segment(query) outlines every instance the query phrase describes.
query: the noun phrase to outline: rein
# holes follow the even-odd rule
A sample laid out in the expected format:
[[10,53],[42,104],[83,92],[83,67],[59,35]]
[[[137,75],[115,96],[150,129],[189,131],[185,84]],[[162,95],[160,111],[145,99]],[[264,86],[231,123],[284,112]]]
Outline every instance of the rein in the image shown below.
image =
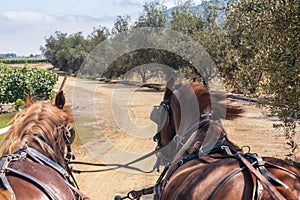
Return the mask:
[[[156,192],[156,194],[160,192],[158,188],[159,188],[160,184],[162,184],[164,178],[170,168],[171,164],[170,162],[168,165],[166,165],[163,171],[156,182],[157,183],[153,186],[139,190],[133,190],[129,192],[128,193],[125,197],[117,196],[115,196],[115,200],[129,199],[132,200],[136,199],[140,199],[141,196],[149,194],[153,194],[155,190]],[[199,151],[195,151],[195,152],[189,154],[178,161],[176,166],[174,170],[173,168],[172,174],[173,173],[181,166],[190,161],[199,157]],[[222,140],[218,140],[218,141],[213,149],[213,150],[218,149],[223,149],[222,147],[226,144],[227,138],[226,140],[220,139]]]
[[[237,158],[239,158],[242,162],[248,169],[260,182],[268,191],[272,198],[272,199],[277,200],[283,200],[285,199],[277,190],[274,185],[269,182],[270,181],[266,179],[268,178],[266,177],[255,169],[247,159],[240,153],[240,152],[236,154]],[[282,183],[285,188],[288,189],[288,187],[283,183]],[[280,179],[275,178],[278,180]]]
[[[299,175],[285,168],[269,163],[263,161],[261,157],[250,153],[249,152],[245,154],[240,151],[233,146],[228,140],[225,133],[223,138],[217,141],[212,148],[208,145],[201,147],[197,149],[194,146],[195,151],[187,155],[177,162],[177,163],[168,176],[171,177],[174,172],[180,167],[186,163],[194,159],[199,158],[199,155],[206,155],[210,157],[215,158],[221,159],[230,157],[235,158],[242,162],[243,166],[234,170],[226,176],[219,182],[217,186],[211,193],[208,198],[208,200],[213,200],[215,196],[222,186],[233,177],[242,171],[247,170],[257,178],[256,181],[258,186],[254,189],[253,199],[256,199],[261,192],[259,186],[266,188],[266,189],[274,200],[281,200],[285,199],[277,190],[273,184],[270,181],[274,182],[278,185],[286,189],[289,189],[287,185],[271,174],[265,167],[266,166],[279,169],[293,175],[297,178],[300,179]],[[164,178],[169,170],[172,163],[167,164],[163,171],[156,182],[157,183],[153,186],[139,190],[132,190],[124,197],[119,196],[115,196],[115,200],[129,199],[132,200],[137,199],[139,200],[141,196],[155,193],[156,195],[153,199],[160,199],[164,189],[166,182]],[[171,141],[182,144],[182,142],[186,142],[192,134],[195,131],[206,126],[211,122],[210,118],[206,117],[203,121],[200,121],[198,125],[191,128],[187,132],[184,136]],[[216,153],[221,151],[225,152],[226,156],[221,156],[217,157],[209,155],[209,153]]]
[[145,171],[139,168],[130,166],[131,165],[140,161],[144,160],[153,155],[156,155],[161,151],[158,149],[155,150],[150,152],[145,155],[138,158],[132,161],[125,164],[104,164],[84,162],[76,161],[71,161],[70,164],[86,165],[104,167],[112,167],[114,168],[95,170],[78,170],[72,169],[71,168],[72,172],[80,174],[81,173],[88,173],[101,172],[114,170],[118,169],[123,168],[129,169],[137,171],[144,173],[152,173],[156,168],[158,172],[159,170],[159,162],[156,162],[152,170],[148,171]]

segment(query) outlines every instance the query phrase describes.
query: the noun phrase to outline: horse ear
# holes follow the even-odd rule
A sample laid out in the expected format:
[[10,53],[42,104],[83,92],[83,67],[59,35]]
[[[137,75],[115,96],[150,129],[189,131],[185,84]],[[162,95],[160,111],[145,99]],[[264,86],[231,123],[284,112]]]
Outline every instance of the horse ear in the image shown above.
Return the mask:
[[25,92],[25,94],[24,92],[26,106],[24,107],[29,107],[30,106],[34,103],[29,94]]
[[172,77],[167,81],[166,85],[165,92],[164,96],[167,97],[171,95],[172,93],[172,89],[174,85],[175,79],[174,81],[174,77]]
[[65,98],[63,92],[64,91],[60,91],[56,96],[55,101],[55,106],[60,109],[61,109],[64,107],[66,100],[65,102]]

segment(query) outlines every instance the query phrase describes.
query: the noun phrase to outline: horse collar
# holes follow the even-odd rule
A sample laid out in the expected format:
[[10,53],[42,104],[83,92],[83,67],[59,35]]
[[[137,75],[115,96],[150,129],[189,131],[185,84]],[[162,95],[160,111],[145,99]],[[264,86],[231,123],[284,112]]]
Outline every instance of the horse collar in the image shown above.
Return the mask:
[[18,150],[10,155],[5,156],[1,158],[0,163],[0,175],[3,185],[11,194],[13,200],[15,200],[15,196],[14,192],[9,183],[5,175],[7,171],[9,171],[19,176],[31,181],[39,187],[43,189],[45,193],[50,199],[54,200],[58,200],[57,196],[55,195],[49,187],[34,177],[27,174],[18,170],[9,167],[9,164],[14,161],[30,159],[35,162],[39,163],[43,165],[46,165],[50,167],[60,174],[65,180],[66,184],[76,193],[80,196],[79,190],[74,189],[73,184],[70,179],[69,177],[69,173],[61,166],[38,151],[26,145],[25,147]]

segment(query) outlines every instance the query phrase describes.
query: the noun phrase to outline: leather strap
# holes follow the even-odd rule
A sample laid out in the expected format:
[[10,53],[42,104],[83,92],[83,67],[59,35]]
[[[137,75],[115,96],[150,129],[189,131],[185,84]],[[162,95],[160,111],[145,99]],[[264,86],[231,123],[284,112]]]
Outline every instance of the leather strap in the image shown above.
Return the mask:
[[28,180],[32,182],[37,185],[40,189],[44,190],[44,193],[52,200],[59,200],[59,199],[48,186],[43,183],[37,179],[32,176],[29,175],[18,170],[8,167],[7,166],[7,170],[8,170]]
[[239,152],[236,154],[239,159],[244,163],[249,170],[261,183],[268,191],[272,198],[272,199],[277,200],[285,200],[285,199],[269,181],[251,165],[249,161],[245,158],[241,152]]
[[5,172],[6,174],[6,168],[7,168],[9,163],[7,157],[5,157],[1,159],[0,163],[1,171],[0,175],[2,183],[5,189],[7,189],[11,195],[11,198],[14,200],[16,199],[14,192],[8,181]]
[[246,154],[246,156],[250,155],[251,156],[256,160],[257,160],[257,164],[258,168],[257,166],[258,169],[264,177],[266,177],[269,182],[273,183],[273,185],[279,185],[285,188],[285,189],[289,189],[289,187],[284,183],[268,171],[265,167],[265,163],[262,158],[253,154]]
[[61,175],[65,178],[69,176],[69,175],[64,168],[47,157],[43,154],[33,148],[29,147],[27,147],[26,146],[25,151],[30,157],[36,161],[41,161],[38,163],[42,163],[41,162],[46,165],[52,168],[58,172]]
[[[34,149],[30,147],[26,146],[25,148],[20,149],[12,154],[1,158],[0,165],[1,170],[0,175],[3,185],[11,194],[13,200],[17,199],[16,198],[14,192],[9,183],[5,174],[9,172],[16,174],[21,177],[33,183],[45,193],[50,199],[55,200],[59,200],[59,199],[48,186],[40,181],[34,177],[15,169],[9,167],[9,164],[14,161],[21,160],[25,160],[29,158],[38,163],[49,166],[61,175],[64,179],[66,183],[70,188],[72,190],[76,193],[83,199],[90,199],[86,195],[82,193],[79,189],[73,186],[70,181],[68,172],[62,167],[41,153]],[[74,197],[75,200],[75,194]]]
[[241,172],[246,169],[248,168],[244,166],[245,167],[241,167],[234,170],[224,178],[223,179],[216,187],[211,193],[208,198],[207,200],[212,200],[219,190],[221,188],[222,188],[223,185],[234,176],[240,172]]
[[268,162],[265,162],[265,165],[268,165],[269,167],[276,168],[291,174],[293,175],[299,179],[300,179],[300,176],[294,172],[281,166],[276,165]]

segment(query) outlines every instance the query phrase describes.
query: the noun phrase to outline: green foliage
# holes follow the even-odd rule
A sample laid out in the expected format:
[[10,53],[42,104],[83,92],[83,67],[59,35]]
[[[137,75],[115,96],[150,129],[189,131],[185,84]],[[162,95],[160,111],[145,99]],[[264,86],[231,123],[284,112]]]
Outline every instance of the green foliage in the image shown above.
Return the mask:
[[24,100],[22,99],[17,99],[15,103],[15,106],[16,110],[19,110],[25,107],[26,104]]
[[179,5],[172,10],[172,15],[170,23],[169,28],[176,31],[183,32],[181,33],[192,35],[203,27],[203,22],[200,17],[200,13],[195,11],[193,7],[192,1],[187,1],[180,5]]
[[249,88],[252,93],[257,92],[258,88],[269,97],[260,103],[267,105],[273,115],[276,115],[282,119],[282,123],[274,125],[275,127],[283,129],[291,149],[290,157],[298,147],[294,140],[299,125],[300,107],[299,101],[300,97],[300,44],[299,19],[300,1],[296,0],[284,1],[267,1],[259,0],[257,1],[247,0],[235,1],[231,4],[227,18],[227,23],[232,44],[235,54],[235,59],[238,69],[237,78],[242,89]]
[[25,67],[21,68],[10,67],[0,63],[0,103],[11,103],[15,102],[19,99],[24,99],[24,94],[25,92],[32,96],[33,96],[39,99],[48,99],[53,97],[53,93],[52,89],[54,85],[58,79],[58,75],[54,71],[50,71],[42,69],[35,69],[37,68],[30,69]]
[[[139,49],[135,51],[125,54],[113,62],[107,69],[104,73],[104,76],[108,78],[118,77],[124,74],[134,67],[153,63],[157,63],[168,66],[172,66],[174,69],[179,70],[183,67],[188,67],[192,68],[191,64],[180,56],[168,51],[156,49],[152,49]],[[159,77],[163,72],[158,70],[157,66],[156,68],[154,64],[151,70],[149,67],[141,67],[139,71],[135,71],[141,76],[141,82],[145,82],[149,79],[155,77]]]
[[42,63],[46,62],[46,58],[9,58],[5,59],[0,59],[0,63],[9,64],[7,65],[16,64],[24,64],[28,63],[26,64]]
[[107,38],[108,34],[108,30],[104,27],[94,28],[94,29],[91,35],[86,38],[83,36],[81,32],[76,33],[68,36],[67,34],[62,32],[56,31],[54,35],[52,35],[46,39],[46,46],[41,48],[41,49],[46,57],[53,66],[63,71],[70,73],[75,73],[80,67],[82,63],[86,57],[90,52],[90,51]]
[[166,27],[167,24],[166,7],[160,3],[156,0],[148,2],[146,2],[143,7],[145,8],[144,9],[143,14],[140,15],[138,20],[135,24],[134,28],[143,27]]
[[115,35],[129,30],[130,27],[129,26],[130,16],[128,15],[124,16],[118,16],[116,20],[114,21],[114,25],[112,29],[112,35]]

